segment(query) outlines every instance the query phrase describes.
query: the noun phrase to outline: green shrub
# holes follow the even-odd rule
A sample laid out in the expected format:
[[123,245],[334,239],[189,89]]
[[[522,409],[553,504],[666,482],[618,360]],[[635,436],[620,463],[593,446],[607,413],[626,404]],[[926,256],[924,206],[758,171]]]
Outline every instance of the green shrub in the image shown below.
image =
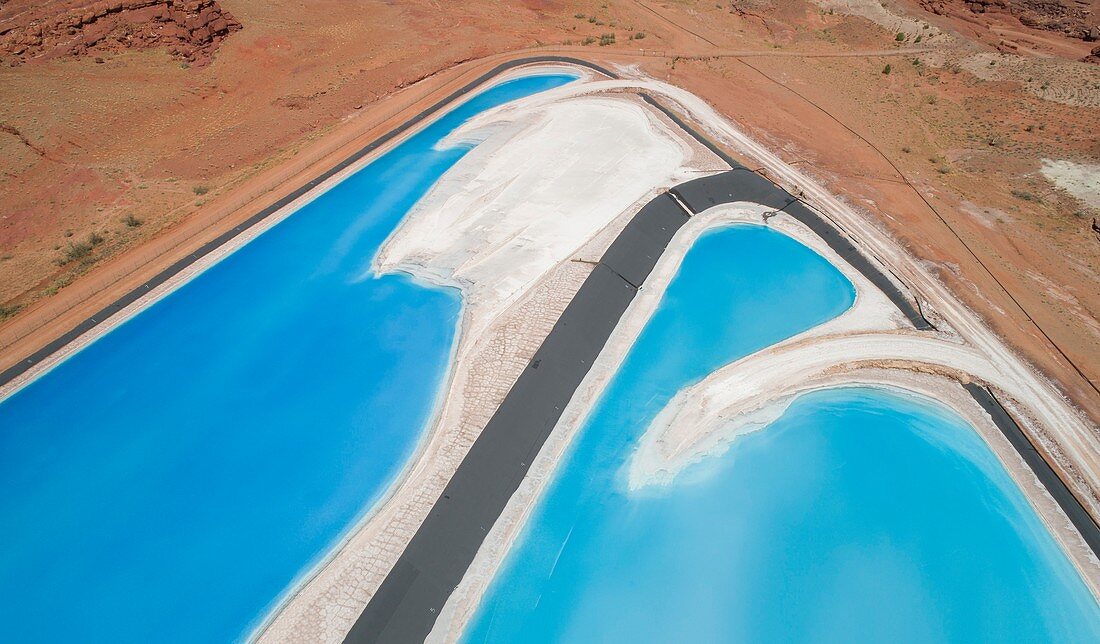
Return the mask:
[[891,73],[891,69],[892,69],[890,64],[886,64],[883,69],[881,73],[887,75]]
[[904,41],[906,38],[905,34],[901,32],[898,32],[895,37],[895,41],[900,42]]
[[62,258],[59,262],[60,265],[64,265],[74,261],[82,260],[91,254],[93,247],[91,243],[87,242],[79,242],[75,243],[70,243],[68,248],[64,252]]
[[22,307],[19,305],[0,305],[0,320],[2,320],[12,316],[19,311]]

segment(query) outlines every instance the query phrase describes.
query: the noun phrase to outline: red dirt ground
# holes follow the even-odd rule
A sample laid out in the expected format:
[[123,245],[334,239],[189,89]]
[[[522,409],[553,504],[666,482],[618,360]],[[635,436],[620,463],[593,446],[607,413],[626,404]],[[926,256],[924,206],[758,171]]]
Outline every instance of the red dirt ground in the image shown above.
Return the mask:
[[[1100,419],[1100,242],[1090,228],[1096,210],[1055,189],[1036,172],[1043,157],[1095,163],[1100,156],[1100,67],[1058,58],[1004,56],[985,62],[996,51],[986,39],[913,7],[911,16],[929,18],[954,36],[897,42],[893,30],[801,0],[744,0],[732,3],[620,0],[606,2],[441,3],[425,1],[348,3],[334,0],[297,4],[220,0],[201,4],[241,24],[186,55],[139,25],[120,39],[115,28],[85,51],[34,45],[0,54],[0,366],[8,366],[195,247],[250,215],[418,109],[504,59],[555,50],[610,63],[632,64],[697,93],[762,141],[867,212],[940,274],[952,289],[1094,418]],[[1044,30],[1054,49],[1075,53],[1084,41]],[[0,41],[7,37],[3,21],[23,0],[0,4]],[[614,32],[617,42],[604,48],[584,41]]]

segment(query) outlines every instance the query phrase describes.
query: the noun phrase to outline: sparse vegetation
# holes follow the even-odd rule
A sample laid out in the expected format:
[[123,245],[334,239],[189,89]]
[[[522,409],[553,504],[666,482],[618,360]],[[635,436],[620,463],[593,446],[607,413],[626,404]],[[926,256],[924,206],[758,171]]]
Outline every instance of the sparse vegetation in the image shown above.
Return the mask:
[[142,225],[143,221],[137,218],[133,214],[129,214],[123,219],[123,223],[130,228],[135,228]]
[[901,150],[902,152],[907,154],[911,153],[911,148],[907,146],[905,146],[901,148]]
[[65,250],[61,260],[59,262],[60,266],[75,261],[83,259],[90,255],[93,247],[89,242],[78,242],[76,243],[70,243],[69,247]]
[[59,265],[63,266],[72,262],[86,259],[90,256],[95,246],[104,243],[104,238],[97,233],[92,232],[86,241],[74,243],[70,242],[69,246],[64,250],[61,259],[57,261]]
[[579,19],[585,19],[586,15],[583,13],[578,12],[574,14],[574,18]]
[[5,319],[14,315],[22,308],[20,305],[4,305],[0,304],[0,320]]
[[197,185],[192,188],[193,194],[200,196],[207,194],[209,191],[209,187],[202,185]]
[[1032,202],[1041,202],[1040,198],[1035,194],[1025,190],[1013,189],[1011,192],[1012,196],[1025,201]]

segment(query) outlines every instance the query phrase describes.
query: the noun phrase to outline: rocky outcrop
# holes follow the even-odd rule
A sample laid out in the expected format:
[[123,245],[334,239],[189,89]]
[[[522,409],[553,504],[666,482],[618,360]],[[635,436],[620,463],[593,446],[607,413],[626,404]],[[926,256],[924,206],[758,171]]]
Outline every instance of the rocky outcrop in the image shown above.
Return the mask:
[[186,62],[198,65],[206,64],[223,40],[231,33],[241,29],[241,24],[215,0],[114,0],[91,2],[84,0],[56,0],[44,2],[32,0],[14,0],[0,5],[0,55],[14,65],[34,60],[100,52],[163,47],[172,55]]
[[918,0],[921,7],[937,15],[956,16],[967,13],[974,14],[1000,13],[1009,14],[1026,27],[1061,33],[1068,37],[1090,41],[1100,39],[1100,17],[1095,10],[1096,0]]

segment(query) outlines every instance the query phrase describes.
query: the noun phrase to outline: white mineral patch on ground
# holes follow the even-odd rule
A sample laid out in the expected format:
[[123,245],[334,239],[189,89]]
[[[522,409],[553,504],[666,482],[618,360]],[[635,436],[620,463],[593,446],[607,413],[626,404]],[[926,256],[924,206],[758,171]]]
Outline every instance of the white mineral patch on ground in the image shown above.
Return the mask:
[[1065,160],[1059,160],[1043,159],[1041,172],[1044,177],[1076,198],[1094,208],[1100,208],[1100,164],[1083,164]]
[[454,167],[411,213],[381,251],[376,263],[379,272],[401,269],[433,281],[454,284],[462,288],[469,308],[478,310],[470,319],[472,334],[527,291],[553,267],[571,255],[627,208],[647,195],[681,180],[685,156],[690,153],[667,128],[633,99],[609,97],[583,97],[569,101],[543,104],[527,109],[497,109],[471,121],[452,136],[452,142],[485,139]]

